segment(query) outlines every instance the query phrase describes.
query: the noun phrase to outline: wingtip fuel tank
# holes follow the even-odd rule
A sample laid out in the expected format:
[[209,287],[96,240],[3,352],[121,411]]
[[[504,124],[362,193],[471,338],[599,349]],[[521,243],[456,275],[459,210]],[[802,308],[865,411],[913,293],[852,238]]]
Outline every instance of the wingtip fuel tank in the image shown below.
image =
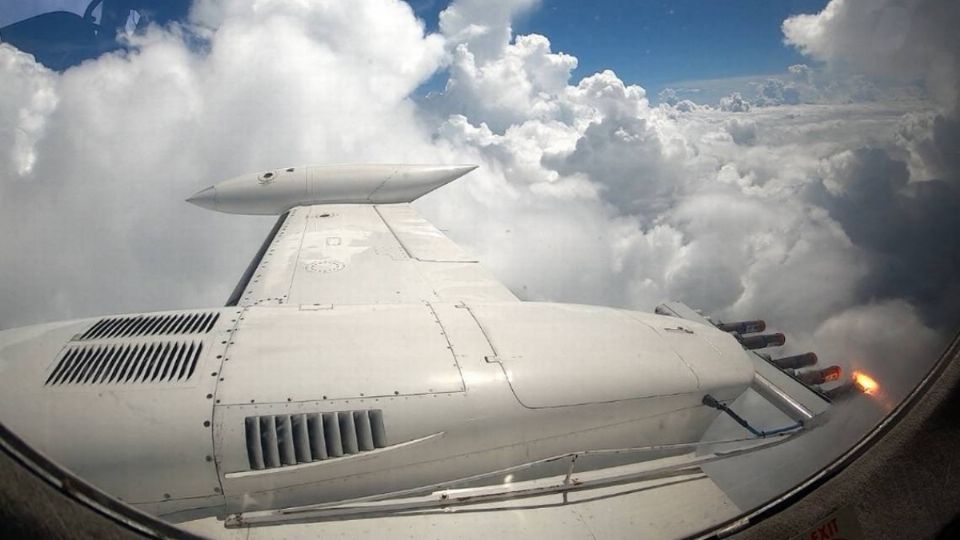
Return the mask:
[[319,204],[385,204],[410,202],[476,169],[477,165],[329,165],[325,166],[292,167],[265,171],[239,176],[203,189],[185,200],[203,208],[234,214],[279,215],[296,206]]

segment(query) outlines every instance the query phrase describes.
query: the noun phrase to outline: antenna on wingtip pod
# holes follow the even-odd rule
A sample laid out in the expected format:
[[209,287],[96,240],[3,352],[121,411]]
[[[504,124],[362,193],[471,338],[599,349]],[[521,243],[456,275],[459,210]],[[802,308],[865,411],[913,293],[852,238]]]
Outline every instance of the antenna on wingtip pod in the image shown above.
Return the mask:
[[198,192],[185,201],[201,207],[226,213],[264,215],[279,215],[296,206],[320,204],[377,204],[408,203],[476,169],[478,165],[329,165],[325,166],[293,167],[271,170],[239,176],[219,183]]

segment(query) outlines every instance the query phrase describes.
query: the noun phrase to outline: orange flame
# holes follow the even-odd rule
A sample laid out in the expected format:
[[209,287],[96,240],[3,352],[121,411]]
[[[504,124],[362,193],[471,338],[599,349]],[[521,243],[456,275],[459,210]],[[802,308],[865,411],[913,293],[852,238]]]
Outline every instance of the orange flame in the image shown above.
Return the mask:
[[875,395],[879,390],[879,384],[871,376],[859,371],[855,371],[853,374],[853,381],[862,392],[868,395]]

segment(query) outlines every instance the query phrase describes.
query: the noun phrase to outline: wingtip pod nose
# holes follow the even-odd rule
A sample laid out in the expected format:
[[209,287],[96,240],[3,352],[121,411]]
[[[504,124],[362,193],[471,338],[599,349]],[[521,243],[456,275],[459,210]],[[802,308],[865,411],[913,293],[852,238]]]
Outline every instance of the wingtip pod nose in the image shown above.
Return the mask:
[[445,175],[448,179],[441,185],[451,182],[471,172],[479,167],[478,165],[468,164],[466,165],[456,165],[444,167],[440,167],[440,171],[445,171]]
[[451,181],[461,177],[465,175],[478,168],[478,165],[466,164],[468,165],[457,165],[448,167],[449,170],[452,177]]
[[369,196],[369,201],[375,203],[410,202],[465,175],[479,166],[470,164],[468,165],[399,165],[387,180],[378,186]]
[[210,186],[194,194],[185,200],[187,202],[203,208],[215,210],[216,208],[216,189],[214,186]]
[[422,180],[432,179],[437,180],[443,179],[449,181],[459,178],[478,168],[478,165],[468,164],[462,165],[397,165],[397,174],[405,175]]

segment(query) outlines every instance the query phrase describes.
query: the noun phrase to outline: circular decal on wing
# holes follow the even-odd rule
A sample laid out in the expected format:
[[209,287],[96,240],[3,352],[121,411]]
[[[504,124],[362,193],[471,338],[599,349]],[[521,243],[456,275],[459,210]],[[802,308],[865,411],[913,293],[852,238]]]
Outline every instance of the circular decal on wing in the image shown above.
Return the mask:
[[327,273],[336,272],[341,270],[346,266],[341,262],[328,259],[326,260],[313,261],[306,264],[306,270],[312,272]]

